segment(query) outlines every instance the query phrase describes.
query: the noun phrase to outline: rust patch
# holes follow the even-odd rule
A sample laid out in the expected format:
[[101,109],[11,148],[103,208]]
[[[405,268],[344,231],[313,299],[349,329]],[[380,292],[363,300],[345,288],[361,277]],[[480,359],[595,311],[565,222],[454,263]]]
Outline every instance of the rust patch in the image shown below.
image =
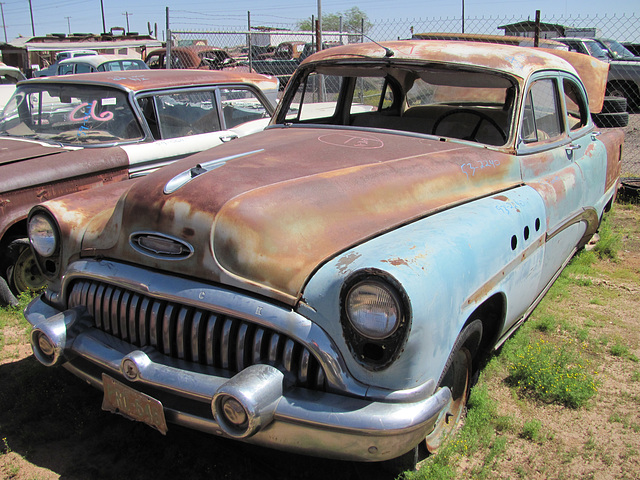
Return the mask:
[[351,253],[339,259],[337,263],[337,268],[340,274],[344,275],[349,268],[349,266],[359,258],[361,257],[361,254],[355,253]]
[[409,266],[408,262],[404,259],[398,258],[394,258],[396,259],[381,260],[381,262],[386,263],[388,263],[394,266]]

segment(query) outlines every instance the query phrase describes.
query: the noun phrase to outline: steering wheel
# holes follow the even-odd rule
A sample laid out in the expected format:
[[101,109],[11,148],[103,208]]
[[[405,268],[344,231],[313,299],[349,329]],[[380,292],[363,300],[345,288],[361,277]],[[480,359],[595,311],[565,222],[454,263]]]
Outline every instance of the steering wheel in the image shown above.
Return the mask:
[[473,130],[469,136],[462,138],[465,140],[478,141],[476,137],[483,121],[485,121],[497,130],[501,137],[504,143],[506,143],[507,139],[506,133],[496,121],[485,113],[470,109],[463,108],[459,109],[451,110],[441,115],[435,122],[431,134],[436,135],[437,129],[441,122],[448,117],[459,114],[470,114],[479,117],[479,120],[473,129]]

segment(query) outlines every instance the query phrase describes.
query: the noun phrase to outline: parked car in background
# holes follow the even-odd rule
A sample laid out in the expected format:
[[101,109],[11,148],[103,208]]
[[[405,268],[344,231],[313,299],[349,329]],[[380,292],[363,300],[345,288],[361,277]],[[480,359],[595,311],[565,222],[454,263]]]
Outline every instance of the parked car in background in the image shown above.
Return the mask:
[[273,51],[260,54],[254,57],[256,60],[273,59],[286,59],[284,60],[298,59],[303,53],[306,42],[302,41],[292,41],[288,42],[281,42]]
[[[618,46],[622,47],[618,42],[589,38],[563,38],[554,39],[568,45],[570,50],[592,56],[601,60],[609,62],[610,67],[607,85],[607,95],[614,97],[625,97],[629,111],[634,111],[640,108],[640,60],[633,55],[629,56],[630,52],[625,53]],[[606,43],[609,42],[609,48]]]
[[[190,69],[221,70],[232,69],[240,71],[248,71],[247,67],[242,67],[229,53],[221,49],[205,46],[193,46],[189,47],[175,47],[171,48],[171,69]],[[148,53],[145,59],[145,63],[152,69],[166,69],[166,48],[154,50]]]
[[57,75],[57,68],[59,63],[64,60],[71,58],[81,57],[88,56],[97,55],[97,52],[93,50],[66,50],[68,51],[63,51],[56,54],[55,62],[48,67],[41,70],[35,72],[35,76],[38,77]]
[[7,65],[3,63],[0,63],[0,112],[15,90],[16,84],[20,81],[26,79],[23,73],[18,68]]
[[104,392],[102,408],[145,423],[164,433],[172,422],[244,442],[310,455],[369,462],[393,461],[396,467],[414,467],[420,443],[436,452],[463,417],[471,382],[483,354],[500,345],[526,319],[575,252],[589,241],[617,193],[624,132],[618,129],[596,130],[589,115],[603,106],[608,65],[571,52],[469,42],[419,40],[348,45],[325,50],[305,59],[287,86],[270,126],[262,132],[189,157],[139,180],[45,202],[31,210],[27,224],[35,258],[49,284],[47,290],[26,309],[35,357],[46,366],[61,365]]
[[[313,43],[303,43],[301,50],[299,45],[295,45],[295,49],[299,51],[297,57],[287,58],[286,55],[262,58],[252,61],[250,65],[252,71],[269,76],[277,76],[280,82],[281,88],[285,87],[291,76],[296,70],[300,63],[310,55],[316,52],[316,45]],[[337,43],[329,42],[323,43],[323,49],[331,48],[337,46]]]
[[149,69],[145,62],[138,58],[120,55],[95,55],[91,56],[70,58],[62,61],[58,64],[57,75],[62,75],[82,73],[105,72],[113,71],[142,70]]
[[637,56],[628,49],[621,43],[611,39],[603,38],[599,38],[595,40],[603,45],[606,49],[611,58],[617,60],[636,61],[640,61],[640,56]]
[[260,130],[267,125],[275,104],[278,87],[277,80],[253,74],[228,74],[224,72],[138,70],[49,77],[21,82],[5,108],[0,126],[0,304],[16,301],[7,288],[7,282],[13,293],[40,288],[45,283],[28,248],[26,218],[30,208],[41,201],[142,175],[183,157]]
[[636,57],[640,57],[640,43],[624,42],[621,44]]

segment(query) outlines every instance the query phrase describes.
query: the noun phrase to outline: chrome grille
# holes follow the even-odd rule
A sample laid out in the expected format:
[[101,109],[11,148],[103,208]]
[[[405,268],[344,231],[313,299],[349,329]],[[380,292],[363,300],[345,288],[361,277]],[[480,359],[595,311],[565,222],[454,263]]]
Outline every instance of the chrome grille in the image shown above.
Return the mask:
[[228,370],[232,375],[253,364],[270,364],[290,373],[297,386],[320,390],[324,390],[325,378],[324,373],[318,362],[308,349],[294,340],[271,329],[242,320],[202,309],[150,297],[104,283],[86,280],[74,282],[69,299],[69,307],[84,306],[93,318],[96,327],[138,347],[152,346],[167,356]]

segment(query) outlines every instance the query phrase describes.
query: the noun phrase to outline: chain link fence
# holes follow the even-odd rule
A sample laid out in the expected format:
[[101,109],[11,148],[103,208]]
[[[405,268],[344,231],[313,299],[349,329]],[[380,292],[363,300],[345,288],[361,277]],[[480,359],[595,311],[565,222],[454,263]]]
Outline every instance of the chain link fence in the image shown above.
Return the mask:
[[[554,48],[560,47],[597,57],[610,62],[607,95],[626,98],[626,102],[620,100],[606,103],[606,108],[600,116],[594,116],[594,120],[600,128],[624,126],[626,134],[622,172],[626,185],[640,182],[640,59],[626,58],[629,49],[636,52],[640,45],[640,16],[609,16],[605,15],[591,17],[569,16],[547,18],[539,22],[510,17],[454,18],[418,18],[362,24],[360,31],[322,31],[323,48],[346,43],[373,41],[377,42],[418,38],[435,38],[452,39],[452,33],[470,35],[490,35],[493,42],[510,43],[515,41],[510,37],[519,36],[518,43],[532,46],[537,27],[541,46]],[[268,27],[252,27],[249,20],[246,27],[226,30],[207,30],[197,31],[178,28],[185,23],[184,18],[181,23],[167,32],[175,55],[181,49],[194,49],[203,59],[199,67],[221,69],[232,66],[279,77],[282,88],[302,60],[315,51],[317,42],[316,33],[312,31],[300,31],[296,24],[272,24]],[[624,40],[625,46],[617,42],[598,42],[593,39]],[[561,46],[547,40],[563,38]],[[206,60],[207,56],[217,61]]]

